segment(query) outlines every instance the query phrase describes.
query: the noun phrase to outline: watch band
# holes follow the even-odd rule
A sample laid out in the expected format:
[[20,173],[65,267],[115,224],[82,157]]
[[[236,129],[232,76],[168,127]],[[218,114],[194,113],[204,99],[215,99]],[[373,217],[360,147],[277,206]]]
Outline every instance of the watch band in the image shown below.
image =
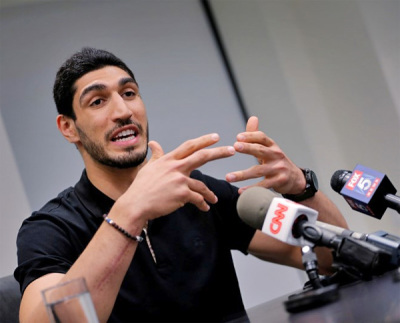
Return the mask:
[[318,181],[316,175],[311,169],[305,168],[300,168],[305,176],[306,184],[305,190],[302,193],[298,194],[283,194],[282,196],[293,201],[298,202],[305,200],[309,198],[313,197],[318,190]]

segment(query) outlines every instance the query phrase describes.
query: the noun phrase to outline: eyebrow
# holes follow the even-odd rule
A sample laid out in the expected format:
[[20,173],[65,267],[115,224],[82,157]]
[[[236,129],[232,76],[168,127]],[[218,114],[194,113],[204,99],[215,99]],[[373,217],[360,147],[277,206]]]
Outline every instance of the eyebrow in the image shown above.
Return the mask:
[[119,86],[122,86],[128,83],[135,83],[133,84],[137,85],[137,83],[134,78],[130,77],[125,77],[127,78],[122,78],[119,82]]
[[[85,88],[80,96],[79,101],[81,105],[82,103],[82,102],[85,96],[89,93],[93,91],[99,91],[103,90],[107,88],[107,86],[103,84],[93,84]],[[133,83],[137,86],[137,82],[131,77],[126,77],[121,79],[120,79],[118,83],[119,86],[123,86],[129,83]]]

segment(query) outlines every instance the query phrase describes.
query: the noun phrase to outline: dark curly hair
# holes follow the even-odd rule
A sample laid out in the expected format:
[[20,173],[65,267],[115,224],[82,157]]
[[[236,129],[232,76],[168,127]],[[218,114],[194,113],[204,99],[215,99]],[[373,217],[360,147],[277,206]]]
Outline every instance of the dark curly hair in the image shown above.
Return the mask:
[[75,121],[76,117],[72,105],[74,95],[76,90],[75,83],[81,77],[89,72],[108,66],[115,66],[120,68],[125,71],[136,81],[133,73],[124,62],[113,54],[105,50],[102,50],[89,47],[84,47],[82,50],[75,53],[61,66],[57,73],[53,89],[53,95],[58,113],[70,117]]

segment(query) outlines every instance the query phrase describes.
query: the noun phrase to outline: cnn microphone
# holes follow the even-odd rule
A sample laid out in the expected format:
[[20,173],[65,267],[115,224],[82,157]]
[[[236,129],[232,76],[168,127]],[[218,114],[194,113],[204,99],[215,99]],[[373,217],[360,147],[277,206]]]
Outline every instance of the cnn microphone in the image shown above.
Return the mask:
[[368,277],[374,274],[380,273],[392,268],[392,264],[390,264],[391,254],[386,250],[362,240],[351,237],[352,231],[343,229],[345,233],[343,236],[338,235],[330,230],[318,225],[317,220],[318,212],[308,207],[277,196],[269,190],[261,187],[251,187],[243,192],[240,196],[237,203],[237,210],[240,218],[246,223],[254,228],[259,229],[264,233],[286,243],[297,246],[323,246],[335,250],[336,259],[344,265],[350,268],[354,268],[363,275]]
[[[277,196],[270,190],[260,187],[252,187],[241,193],[237,203],[237,208],[239,216],[243,221],[252,227],[270,235],[277,239],[289,244],[301,247],[302,260],[304,268],[308,276],[311,286],[316,290],[322,290],[330,295],[332,292],[336,296],[337,291],[336,286],[332,289],[324,290],[318,274],[318,264],[316,255],[313,249],[315,245],[314,241],[309,240],[304,238],[302,233],[304,224],[310,219],[312,222],[316,222],[318,212],[307,207]],[[302,307],[301,303],[305,302],[311,304],[309,298],[302,294],[300,298],[303,301],[291,300],[284,304],[290,312],[291,311]]]
[[377,171],[371,169],[359,164],[357,164],[353,171],[343,170],[338,170],[333,173],[331,180],[331,186],[333,190],[343,196],[352,209],[378,219],[381,219],[384,213],[388,207],[395,210],[400,214],[400,196],[394,195],[397,191],[386,175]]
[[237,203],[237,210],[240,218],[251,227],[259,229],[263,232],[277,239],[289,244],[297,246],[310,245],[309,241],[305,240],[298,232],[297,224],[301,223],[305,220],[316,223],[318,212],[310,208],[283,198],[279,197],[270,190],[260,187],[253,187],[244,191],[240,196]]
[[[274,198],[280,197],[278,195],[267,189],[260,187],[252,187],[242,193],[237,202],[237,208],[239,215],[243,221],[253,228],[262,230],[268,209],[269,209]],[[328,230],[338,235],[350,237],[364,241],[367,235],[365,233],[361,233],[319,221],[314,221],[318,226]],[[287,199],[283,201],[290,202]],[[307,209],[317,212],[309,208]]]
[[[390,256],[387,252],[364,241],[357,240],[349,236],[354,232],[344,229],[346,237],[341,237],[329,230],[316,226],[318,212],[300,204],[279,197],[271,191],[265,188],[254,186],[241,193],[237,203],[237,210],[240,218],[253,228],[260,229],[264,233],[289,244],[301,247],[302,260],[305,271],[307,273],[312,290],[307,290],[305,284],[304,291],[290,296],[284,303],[286,310],[290,312],[297,312],[325,304],[337,300],[339,296],[338,283],[345,284],[360,278],[368,280],[375,274],[380,274],[392,268],[389,262]],[[313,249],[315,245],[333,248],[334,266],[343,268],[322,282],[318,273],[318,264],[316,255]]]
[[335,232],[340,231],[350,238],[353,234],[360,238],[363,235],[346,229],[327,224],[317,221],[318,213],[316,210],[284,198],[278,196],[268,189],[260,187],[251,187],[243,192],[240,196],[237,203],[237,210],[240,218],[251,227],[258,229],[267,234],[279,240],[289,244],[297,246],[312,245],[318,245],[330,247],[337,247],[338,240],[338,236]]

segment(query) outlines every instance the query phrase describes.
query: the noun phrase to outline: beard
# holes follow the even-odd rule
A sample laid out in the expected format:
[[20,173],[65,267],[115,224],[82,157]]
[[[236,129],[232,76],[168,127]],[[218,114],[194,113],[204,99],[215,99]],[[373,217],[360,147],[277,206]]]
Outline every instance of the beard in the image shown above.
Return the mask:
[[[149,127],[147,123],[146,134],[146,144],[145,149],[141,152],[132,147],[124,149],[126,153],[122,156],[113,157],[108,154],[102,144],[91,139],[89,137],[83,130],[76,125],[76,128],[80,137],[81,144],[92,159],[103,165],[115,168],[124,169],[138,166],[143,163],[146,158],[148,151],[149,131]],[[117,127],[121,127],[128,124],[132,124],[135,122],[128,120],[118,125]],[[135,124],[143,135],[143,127],[139,124]],[[106,133],[105,138],[106,142],[109,137]],[[114,129],[113,130],[108,133],[111,133]]]

